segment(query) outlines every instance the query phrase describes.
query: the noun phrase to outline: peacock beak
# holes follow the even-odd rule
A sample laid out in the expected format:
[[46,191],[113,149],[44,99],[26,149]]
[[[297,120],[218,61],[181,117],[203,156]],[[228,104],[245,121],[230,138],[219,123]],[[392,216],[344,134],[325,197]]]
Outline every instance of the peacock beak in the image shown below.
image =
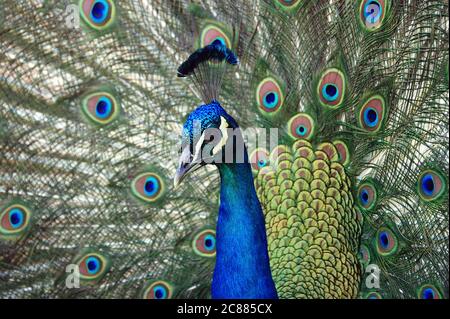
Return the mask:
[[189,147],[185,147],[183,150],[179,160],[179,164],[174,179],[174,188],[177,189],[178,187],[184,179],[189,173],[194,171],[201,167],[201,162],[199,161],[193,161],[193,156],[191,155]]

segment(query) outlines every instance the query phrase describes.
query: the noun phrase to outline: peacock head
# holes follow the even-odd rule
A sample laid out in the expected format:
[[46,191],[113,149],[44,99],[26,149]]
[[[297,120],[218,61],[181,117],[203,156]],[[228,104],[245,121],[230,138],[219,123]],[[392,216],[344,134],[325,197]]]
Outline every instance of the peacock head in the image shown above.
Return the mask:
[[207,164],[220,165],[228,163],[244,162],[246,158],[245,148],[242,135],[235,120],[227,113],[217,101],[213,100],[210,104],[200,106],[189,115],[183,127],[181,148],[178,168],[175,175],[174,182],[176,188],[188,174]]

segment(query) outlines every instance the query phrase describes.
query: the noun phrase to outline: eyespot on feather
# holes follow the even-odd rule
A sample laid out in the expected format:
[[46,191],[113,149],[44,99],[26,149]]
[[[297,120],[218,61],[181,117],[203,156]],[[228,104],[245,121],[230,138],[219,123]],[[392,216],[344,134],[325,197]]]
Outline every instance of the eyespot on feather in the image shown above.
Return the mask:
[[376,240],[376,248],[378,253],[382,256],[388,256],[393,254],[397,252],[398,248],[398,240],[393,231],[392,231],[386,227],[382,227],[377,231]]
[[252,168],[255,172],[260,170],[263,168],[268,166],[270,162],[269,159],[270,155],[266,148],[257,148],[251,153],[250,158],[250,163],[252,167]]
[[376,206],[377,200],[377,191],[375,185],[370,181],[364,181],[358,186],[357,195],[357,201],[361,209],[368,211],[372,209]]
[[7,239],[15,239],[23,234],[27,231],[29,227],[32,214],[31,210],[26,206],[22,204],[18,203],[10,203],[0,210],[0,237]]
[[107,92],[96,92],[88,95],[83,99],[82,104],[82,109],[83,113],[87,119],[92,123],[96,125],[103,126],[107,125],[114,121],[118,117],[120,110],[120,106],[116,98],[111,94]]
[[365,299],[383,299],[381,295],[382,294],[380,294],[376,292],[370,292],[366,294]]
[[159,300],[168,299],[172,299],[174,290],[172,285],[169,283],[165,281],[161,280],[153,280],[146,284],[143,290],[142,297],[144,299],[154,299]]
[[309,115],[305,113],[299,113],[290,119],[288,123],[288,131],[290,136],[294,139],[300,139],[311,140],[314,136],[316,129],[316,125],[314,119]]
[[299,6],[302,1],[303,0],[273,0],[275,3],[277,5],[284,10],[292,12],[296,10]]
[[346,84],[346,80],[345,76],[343,72],[336,68],[331,68],[324,71],[321,76],[317,86],[317,94],[321,105],[331,109],[335,109],[339,108],[342,104],[345,96]]
[[219,26],[212,24],[207,24],[203,29],[201,33],[200,43],[200,47],[204,47],[208,45],[212,44],[217,41],[219,42],[229,49],[232,47],[230,39],[226,33]]
[[264,115],[271,115],[275,114],[282,108],[284,101],[284,95],[282,90],[279,84],[273,77],[268,77],[260,82],[256,90],[256,101],[258,108],[262,113]]
[[420,286],[417,291],[417,295],[419,299],[442,299],[442,294],[438,288],[435,285],[431,284],[427,284]]
[[361,263],[364,267],[368,266],[370,264],[371,258],[370,251],[368,247],[364,245],[361,245],[359,250],[358,257]]
[[440,199],[445,192],[447,186],[446,181],[443,175],[439,171],[431,169],[426,169],[419,175],[418,182],[418,193],[421,199],[426,202],[431,202]]
[[359,8],[359,17],[361,26],[366,30],[370,32],[376,31],[382,26],[385,19],[389,4],[389,0],[361,0]]
[[79,268],[80,279],[85,282],[97,282],[102,279],[109,269],[110,263],[108,259],[103,255],[99,253],[93,252],[88,252],[79,257],[76,262]]
[[375,95],[366,100],[366,101],[360,109],[359,111],[358,122],[359,126],[365,130],[371,133],[375,133],[379,131],[383,126],[385,120],[386,114],[386,106],[385,99],[380,95]]
[[338,161],[345,167],[347,167],[350,163],[351,159],[351,155],[348,146],[344,141],[340,140],[335,140],[331,143],[333,143],[338,153]]
[[195,235],[192,241],[192,247],[195,253],[200,256],[205,257],[214,257],[216,254],[216,232],[211,229],[207,229],[201,231]]
[[151,172],[146,172],[137,176],[132,182],[131,187],[131,191],[134,196],[139,199],[145,202],[149,203],[153,203],[158,201],[162,199],[165,193],[166,189],[165,184],[163,178],[159,174]]
[[107,29],[113,25],[116,19],[116,6],[114,0],[80,0],[79,4],[80,12],[81,17],[87,26],[95,30],[101,31]]

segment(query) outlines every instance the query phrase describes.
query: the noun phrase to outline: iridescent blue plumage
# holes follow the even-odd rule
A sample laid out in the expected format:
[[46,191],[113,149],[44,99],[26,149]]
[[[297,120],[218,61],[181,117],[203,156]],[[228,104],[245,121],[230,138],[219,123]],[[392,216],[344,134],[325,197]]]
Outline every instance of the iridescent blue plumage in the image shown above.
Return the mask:
[[372,108],[367,108],[364,112],[364,123],[369,127],[373,127],[377,125],[378,123],[378,115],[376,111]]
[[158,286],[154,288],[154,294],[156,299],[165,299],[167,295],[167,293],[164,287],[160,286]]
[[100,270],[100,266],[101,264],[98,258],[96,257],[89,257],[86,261],[87,271],[88,269],[89,274],[94,275]]
[[96,114],[98,118],[104,119],[110,116],[112,109],[112,104],[110,100],[104,97],[103,97],[101,98],[100,98],[96,106]]
[[92,7],[92,9],[90,15],[91,19],[96,23],[100,24],[103,23],[107,19],[109,10],[110,10],[109,5],[106,1],[102,0],[98,0],[100,1],[96,1]]
[[326,100],[331,101],[335,101],[338,97],[339,94],[338,89],[334,84],[327,84],[323,87],[322,92],[322,93]]
[[263,213],[254,188],[253,177],[249,163],[229,164],[218,165],[221,178],[220,206],[217,227],[217,249],[216,266],[214,272],[212,286],[212,298],[277,299],[276,289],[272,279],[267,248],[267,240]]
[[24,215],[23,211],[17,208],[12,210],[11,210],[9,214],[9,217],[11,225],[14,229],[21,227],[24,221]]
[[364,190],[362,190],[360,195],[361,201],[364,204],[362,205],[367,205],[369,200],[369,195],[367,191],[367,190],[362,189]]
[[[235,120],[230,116],[226,112],[220,104],[214,99],[211,103],[200,106],[188,115],[187,119],[183,127],[183,141],[186,142],[193,143],[196,136],[195,135],[201,134],[205,129],[212,127],[220,127],[221,116],[225,118],[232,128],[237,128],[238,126]],[[201,125],[197,128],[196,125]]]
[[379,237],[381,246],[385,249],[387,248],[389,244],[389,240],[388,236],[386,232],[381,232]]
[[[252,172],[247,153],[245,149],[242,163],[233,162],[229,163],[215,163],[220,172],[221,184],[220,205],[216,231],[216,264],[213,277],[212,288],[212,298],[277,298],[277,294],[270,270],[264,215],[254,187]],[[213,101],[209,104],[200,106],[189,115],[184,125],[183,132],[183,150],[193,150],[199,137],[207,129],[218,128],[226,121],[228,128],[238,129],[237,123],[221,106],[217,101]],[[182,175],[192,169],[183,167],[183,165],[193,165],[181,162]],[[232,139],[225,141],[229,144]]]
[[431,196],[433,194],[434,188],[434,184],[433,177],[431,174],[427,174],[423,177],[421,186],[423,191],[427,196]]
[[148,196],[154,196],[157,192],[159,189],[159,185],[157,180],[155,177],[151,176],[152,177],[148,177],[145,183],[144,190],[145,194]]

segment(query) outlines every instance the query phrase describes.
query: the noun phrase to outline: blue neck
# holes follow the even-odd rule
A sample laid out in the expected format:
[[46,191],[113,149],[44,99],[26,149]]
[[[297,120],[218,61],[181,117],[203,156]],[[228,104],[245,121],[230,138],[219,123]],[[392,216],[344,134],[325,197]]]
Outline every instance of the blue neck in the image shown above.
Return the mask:
[[220,206],[216,232],[217,244],[216,264],[212,284],[212,297],[216,299],[273,299],[277,298],[276,288],[272,279],[267,248],[267,242],[264,216],[254,188],[252,172],[249,162],[240,164],[224,164],[218,165],[221,177],[221,187]]

